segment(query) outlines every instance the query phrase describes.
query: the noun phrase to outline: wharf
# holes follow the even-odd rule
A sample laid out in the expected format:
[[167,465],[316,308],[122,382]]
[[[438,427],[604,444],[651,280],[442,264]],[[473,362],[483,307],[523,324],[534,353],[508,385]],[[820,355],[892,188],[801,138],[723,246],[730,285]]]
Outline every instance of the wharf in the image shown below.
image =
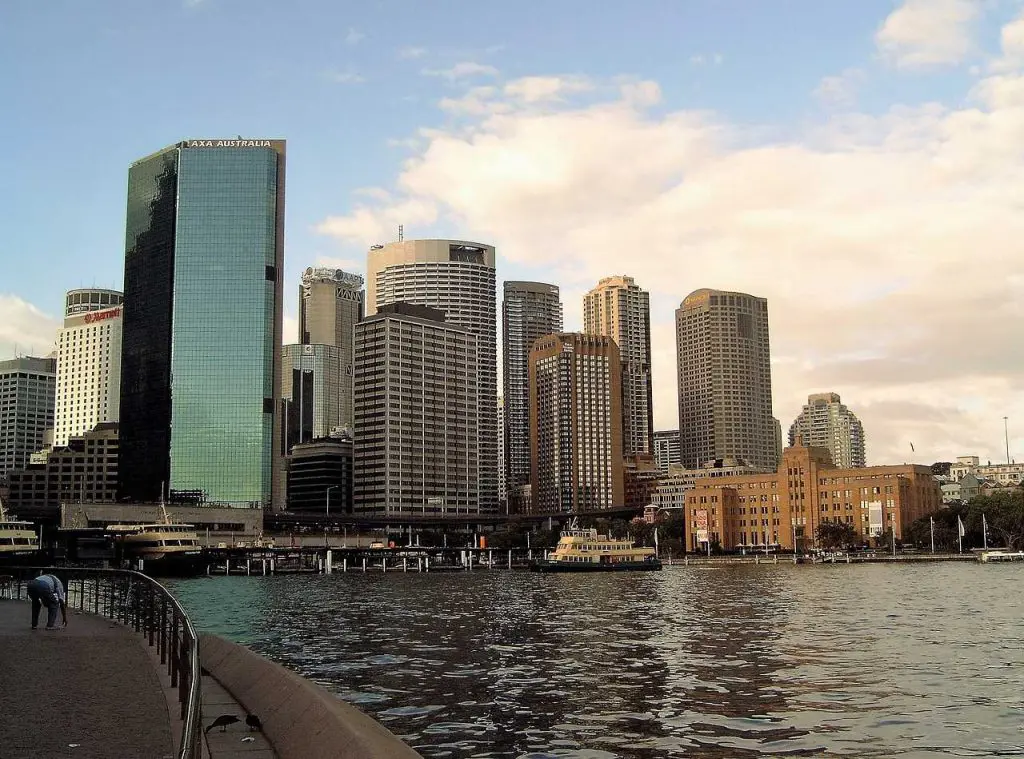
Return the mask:
[[804,555],[795,558],[792,554],[760,554],[711,556],[691,554],[664,562],[666,566],[717,566],[746,564],[750,565],[807,564],[914,564],[940,562],[977,562],[977,557],[972,554],[942,554],[920,553],[890,555],[879,552],[869,553],[840,553],[821,556]]
[[535,552],[480,548],[418,547],[364,548],[303,546],[299,547],[284,547],[204,548],[202,564],[206,564],[206,574],[253,575],[301,574],[330,574],[336,572],[425,572],[506,569],[528,569]]

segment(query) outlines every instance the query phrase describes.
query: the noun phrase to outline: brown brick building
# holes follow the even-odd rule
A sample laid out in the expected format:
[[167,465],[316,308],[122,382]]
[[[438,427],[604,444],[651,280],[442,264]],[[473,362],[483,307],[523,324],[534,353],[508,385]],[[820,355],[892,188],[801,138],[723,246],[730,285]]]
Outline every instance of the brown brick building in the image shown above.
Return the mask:
[[768,545],[791,551],[795,542],[801,550],[813,548],[816,528],[823,522],[847,522],[866,540],[892,527],[899,538],[907,525],[941,507],[941,491],[928,466],[906,465],[841,469],[833,466],[828,449],[804,446],[799,440],[796,445],[785,450],[780,467],[776,473],[741,475],[698,481],[688,495],[686,508],[687,544],[690,550],[703,550],[705,540],[718,541],[725,550]]

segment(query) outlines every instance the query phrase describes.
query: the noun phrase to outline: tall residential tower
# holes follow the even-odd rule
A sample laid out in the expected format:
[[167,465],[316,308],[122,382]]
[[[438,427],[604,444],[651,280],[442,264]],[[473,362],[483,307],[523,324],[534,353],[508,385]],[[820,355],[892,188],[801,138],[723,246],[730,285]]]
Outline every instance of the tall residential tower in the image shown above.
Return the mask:
[[778,464],[776,429],[772,406],[768,308],[766,299],[741,293],[702,289],[688,295],[676,312],[680,438],[680,450],[683,467],[695,468],[712,459],[734,457],[763,470],[775,470]]
[[530,483],[529,356],[533,344],[542,337],[561,332],[563,328],[563,313],[558,286],[539,282],[505,281],[502,309],[503,343],[503,384],[505,419],[504,442],[506,482],[510,499],[519,487]]
[[604,510],[623,506],[625,502],[621,415],[621,371],[617,344],[608,336],[570,333],[546,336],[535,343],[530,355],[531,500],[533,513],[574,513]]
[[860,468],[866,466],[865,440],[863,425],[852,411],[842,403],[839,394],[829,392],[809,395],[807,403],[789,429],[789,446],[795,446],[800,438],[803,445],[829,449],[834,466],[841,468]]
[[498,467],[496,289],[495,248],[478,243],[452,240],[408,240],[373,247],[368,253],[366,315],[376,314],[382,306],[402,302],[429,307],[444,312],[444,324],[465,329],[477,338],[478,403],[480,512],[496,514],[498,507]]
[[120,419],[119,498],[151,502],[165,496],[242,506],[271,506],[274,480],[281,475],[276,458],[280,451],[278,415],[281,371],[285,141],[241,138],[228,140],[192,140],[180,142],[132,164],[129,171],[126,237]]
[[653,455],[653,413],[651,371],[651,352],[649,295],[629,276],[614,276],[602,279],[584,298],[584,333],[610,336],[618,346],[621,358],[622,374],[623,456]]

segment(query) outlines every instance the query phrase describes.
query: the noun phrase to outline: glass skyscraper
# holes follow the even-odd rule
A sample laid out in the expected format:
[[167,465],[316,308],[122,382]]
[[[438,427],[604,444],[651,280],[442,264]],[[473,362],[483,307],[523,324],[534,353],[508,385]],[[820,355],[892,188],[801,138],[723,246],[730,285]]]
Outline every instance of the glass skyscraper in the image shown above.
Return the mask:
[[130,166],[126,234],[120,431],[119,498],[147,502],[164,497],[240,506],[270,506],[274,481],[279,475],[280,426],[274,422],[280,404],[283,241],[285,151],[284,140],[186,140],[138,161]]

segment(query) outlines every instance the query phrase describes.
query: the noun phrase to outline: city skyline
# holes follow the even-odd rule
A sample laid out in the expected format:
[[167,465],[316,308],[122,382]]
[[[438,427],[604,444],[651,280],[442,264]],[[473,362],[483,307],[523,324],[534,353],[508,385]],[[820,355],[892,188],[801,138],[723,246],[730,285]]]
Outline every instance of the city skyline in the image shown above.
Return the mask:
[[[685,293],[701,287],[755,292],[767,298],[772,311],[774,413],[785,422],[795,417],[808,394],[831,389],[854,402],[873,438],[868,463],[937,460],[971,450],[992,461],[1003,458],[1001,416],[1010,416],[1011,457],[1024,445],[1022,363],[1011,349],[1018,298],[1005,282],[1024,273],[1018,215],[1012,205],[1019,167],[1021,53],[1019,3],[869,2],[840,7],[745,8],[743,29],[731,22],[737,7],[683,9],[652,1],[649,13],[602,7],[580,19],[573,8],[552,9],[556,22],[542,33],[503,8],[410,14],[398,22],[381,8],[344,12],[316,2],[318,25],[255,1],[245,16],[257,38],[227,42],[238,63],[229,71],[215,64],[239,17],[218,0],[127,11],[106,3],[56,14],[11,9],[0,32],[4,60],[27,76],[0,84],[15,116],[8,130],[19,145],[1,201],[6,270],[0,300],[0,356],[50,351],[64,291],[92,285],[120,289],[118,252],[123,216],[123,164],[182,135],[270,133],[291,139],[285,335],[295,333],[297,272],[319,264],[359,272],[367,244],[388,242],[403,223],[409,236],[483,239],[499,248],[499,278],[549,281],[561,286],[568,330],[581,328],[578,300],[596,278],[625,272],[651,290],[655,429],[676,428],[671,313]],[[175,68],[156,65],[141,41],[163,51],[166,38],[195,51]],[[270,65],[255,54],[270,37],[285,50],[309,52],[289,65]],[[90,193],[42,193],[39,180],[60,173],[68,188],[89,185]],[[486,42],[460,49],[435,42],[447,27]],[[111,93],[132,90],[132,105],[162,115],[139,123]],[[350,119],[344,113],[386,111],[388,119]],[[948,283],[973,270],[972,287],[949,289]],[[172,109],[159,95],[182,80]],[[573,45],[563,45],[567,20],[573,19]],[[605,41],[614,30],[620,43],[610,56]],[[282,107],[268,111],[264,94],[279,98]],[[814,272],[814,288],[798,272]]]

